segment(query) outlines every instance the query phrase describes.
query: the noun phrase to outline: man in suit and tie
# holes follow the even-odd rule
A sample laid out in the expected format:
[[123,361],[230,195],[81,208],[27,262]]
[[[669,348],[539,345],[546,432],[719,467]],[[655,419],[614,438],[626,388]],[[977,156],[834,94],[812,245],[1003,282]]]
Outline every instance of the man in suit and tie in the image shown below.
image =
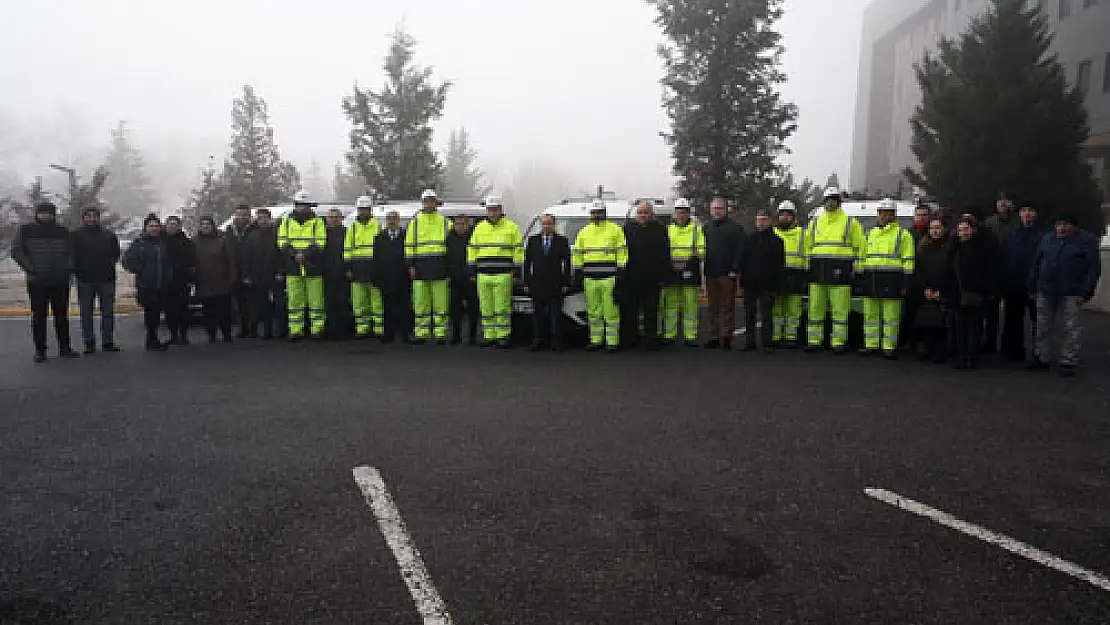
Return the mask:
[[373,272],[375,276],[374,283],[382,292],[384,316],[384,331],[381,342],[392,342],[398,335],[402,341],[407,338],[412,326],[412,314],[410,300],[410,282],[405,255],[405,230],[401,227],[399,213],[391,210],[386,216],[386,226],[378,233],[375,243]]
[[556,225],[554,215],[542,215],[541,220],[541,233],[530,237],[525,252],[524,279],[527,290],[533,301],[534,340],[531,350],[536,351],[542,350],[544,336],[549,337],[550,347],[555,351],[561,351],[560,323],[562,312],[563,298],[571,282],[572,270],[570,246],[567,238],[555,232]]

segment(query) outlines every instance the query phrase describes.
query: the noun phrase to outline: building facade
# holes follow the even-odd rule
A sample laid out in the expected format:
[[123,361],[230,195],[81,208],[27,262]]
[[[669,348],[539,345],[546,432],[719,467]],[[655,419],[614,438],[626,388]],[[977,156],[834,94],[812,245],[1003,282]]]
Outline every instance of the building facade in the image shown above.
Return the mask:
[[[921,97],[913,66],[928,52],[932,52],[941,38],[954,38],[964,31],[971,20],[990,7],[990,0],[874,0],[865,12],[864,18],[850,179],[851,189],[890,193],[907,188],[900,172],[917,164],[910,149],[912,133],[909,121]],[[1091,135],[1084,152],[1103,190],[1104,197],[1110,202],[1110,0],[1030,0],[1030,5],[1038,5],[1045,14],[1054,33],[1054,49],[1070,80],[1085,92]]]

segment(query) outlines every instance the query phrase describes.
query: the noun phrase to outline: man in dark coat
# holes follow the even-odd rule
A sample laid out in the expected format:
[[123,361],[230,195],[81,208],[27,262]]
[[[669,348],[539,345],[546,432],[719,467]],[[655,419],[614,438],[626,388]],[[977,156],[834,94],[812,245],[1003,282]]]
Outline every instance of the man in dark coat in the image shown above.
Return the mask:
[[778,291],[785,267],[785,249],[782,239],[773,231],[770,211],[760,209],[756,218],[756,230],[747,236],[742,250],[740,264],[740,281],[744,291],[744,302],[746,325],[744,351],[756,350],[757,344],[757,312],[761,326],[760,336],[765,353],[773,353],[773,306],[774,294]]
[[533,303],[533,340],[532,351],[538,351],[544,347],[544,337],[553,351],[561,351],[561,325],[563,298],[572,282],[572,265],[569,241],[565,236],[556,233],[556,217],[544,214],[541,218],[541,233],[530,237],[526,246],[523,279]]
[[164,241],[172,266],[171,277],[165,292],[164,304],[166,323],[171,335],[170,344],[180,346],[189,346],[188,332],[192,315],[190,308],[190,290],[195,283],[197,262],[195,245],[183,230],[180,218],[173,216],[166,218]]
[[91,354],[96,352],[96,339],[94,327],[95,302],[99,301],[101,316],[101,338],[103,352],[119,352],[114,340],[114,307],[116,292],[116,267],[121,255],[120,245],[116,234],[102,227],[100,223],[100,209],[93,207],[82,211],[83,226],[73,232],[74,269],[77,280],[77,289],[80,308],[82,335],[85,354]]
[[173,280],[173,263],[164,237],[161,223],[157,216],[152,213],[144,219],[144,233],[129,246],[123,257],[123,267],[135,276],[134,280],[139,302],[144,312],[144,324],[146,332],[146,350],[156,352],[165,351],[171,343],[159,341],[158,332],[162,313],[165,309],[167,292]]
[[386,226],[379,234],[375,242],[374,262],[375,283],[382,291],[385,320],[385,330],[381,341],[388,343],[399,337],[404,340],[412,329],[411,288],[407,262],[405,256],[405,230],[401,226],[398,211],[389,211],[386,217]]
[[277,247],[277,232],[269,208],[258,208],[255,224],[247,234],[241,274],[243,283],[251,297],[247,303],[248,337],[257,339],[260,324],[264,339],[271,339],[281,334],[280,329],[283,325],[285,293],[282,287],[282,257]]
[[[986,244],[1000,253],[1001,249],[1020,226],[1020,221],[1015,210],[1015,198],[1012,193],[1002,192],[996,202],[996,213],[985,220],[982,225],[989,233],[980,233],[987,238]],[[993,295],[983,306],[984,323],[981,354],[992,354],[997,353],[999,340],[999,305],[1001,301],[999,295]]]
[[79,357],[71,348],[68,314],[71,275],[73,271],[73,247],[70,232],[56,222],[57,208],[53,203],[45,202],[37,205],[35,209],[35,222],[21,226],[18,230],[11,251],[12,258],[25,273],[32,314],[32,332],[36,363],[46,362],[46,319],[52,310],[55,320],[55,330],[60,358],[74,358]]
[[[667,230],[654,216],[652,202],[644,202],[636,208],[636,222],[625,225],[624,232],[628,249],[628,262],[621,290],[622,342],[626,348],[635,347],[642,341],[651,351],[660,349],[658,315],[661,289],[670,272],[670,245]],[[641,313],[643,318],[641,336],[640,323]]]
[[1038,222],[1038,208],[1025,202],[1018,213],[1018,226],[1001,243],[1000,275],[1001,281],[1001,294],[1004,311],[1001,345],[1002,357],[1008,360],[1020,362],[1025,360],[1025,319],[1029,318],[1035,337],[1036,333],[1036,302],[1027,288],[1027,281],[1039,244],[1047,232]]
[[[250,233],[255,227],[251,218],[251,207],[247,204],[241,204],[236,208],[232,218],[232,222],[225,231],[224,235],[228,238],[235,256],[236,264],[241,273],[247,251],[247,241]],[[232,296],[233,318],[240,324],[239,338],[250,338],[249,311],[251,301],[254,297],[252,286],[244,282],[241,275],[238,275],[232,290]]]
[[451,345],[458,345],[462,339],[462,326],[463,316],[467,318],[468,338],[469,345],[477,344],[479,309],[477,286],[471,275],[467,260],[467,247],[472,233],[468,218],[464,216],[456,216],[453,221],[454,228],[446,237],[450,300],[449,312],[451,331]]
[[221,333],[225,342],[233,342],[232,327],[233,323],[232,300],[233,291],[241,275],[238,268],[237,256],[231,236],[219,232],[212,217],[204,216],[199,219],[198,234],[194,242],[196,253],[196,293],[202,304],[210,344],[216,342],[217,329]]
[[331,209],[325,217],[327,242],[324,250],[323,273],[325,288],[326,324],[326,334],[333,340],[342,340],[354,334],[354,324],[350,296],[350,284],[347,274],[346,264],[343,257],[346,235],[346,229],[342,223],[343,215],[338,209]]
[[704,267],[706,290],[708,299],[709,339],[705,345],[705,349],[731,349],[735,319],[735,301],[739,264],[745,240],[744,228],[733,221],[728,215],[727,202],[722,198],[714,198],[710,207],[711,221],[705,226],[706,254]]

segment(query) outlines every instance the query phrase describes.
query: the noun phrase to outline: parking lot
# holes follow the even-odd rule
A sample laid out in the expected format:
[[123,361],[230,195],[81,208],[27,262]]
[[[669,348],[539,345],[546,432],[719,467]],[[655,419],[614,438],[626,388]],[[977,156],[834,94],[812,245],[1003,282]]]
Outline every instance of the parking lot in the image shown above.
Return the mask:
[[[0,623],[417,623],[534,624],[665,623],[1105,623],[1110,621],[1110,592],[1100,586],[1110,569],[1110,317],[1090,316],[1081,377],[1036,376],[998,363],[972,374],[924,364],[784,352],[771,356],[684,349],[617,354],[543,353],[360,343],[292,345],[257,341],[175,348],[163,355],[143,352],[138,318],[120,320],[123,352],[31,366],[27,320],[0,320],[0,460],[4,505],[0,507]],[[1044,553],[1019,555],[970,532],[943,525],[881,494],[894,493],[1002,537],[1009,548],[1035,547]]]

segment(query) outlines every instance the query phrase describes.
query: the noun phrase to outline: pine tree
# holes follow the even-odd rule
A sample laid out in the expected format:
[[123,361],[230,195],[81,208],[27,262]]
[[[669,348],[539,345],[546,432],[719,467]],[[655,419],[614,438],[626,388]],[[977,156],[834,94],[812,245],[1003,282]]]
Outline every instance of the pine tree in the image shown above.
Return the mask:
[[34,206],[39,203],[50,199],[49,195],[44,189],[40,177],[33,184],[24,191],[25,200],[7,196],[0,198],[0,258],[5,258],[10,254],[11,245],[20,226],[31,221],[34,216]]
[[942,40],[936,53],[928,55],[914,68],[924,96],[911,120],[913,139],[911,148],[921,166],[919,170],[907,168],[905,176],[940,201],[964,210],[978,211],[982,217],[993,212],[999,190],[1010,190],[1023,200],[1038,204],[1045,219],[1064,211],[1075,213],[1082,227],[1101,233],[1104,223],[1098,190],[1089,167],[1081,158],[1079,150],[1090,134],[1083,93],[1068,85],[1064,69],[1050,50],[1052,38],[1045,16],[1037,9],[1026,9],[1023,0],[992,0],[993,6],[956,39]]
[[125,216],[142,216],[148,214],[156,205],[157,197],[145,172],[145,166],[141,154],[131,141],[128,129],[124,121],[120,121],[115,129],[111,130],[111,144],[104,167],[109,176],[101,193],[101,200],[113,213]]
[[353,204],[359,196],[369,194],[370,189],[360,173],[353,172],[350,166],[345,168],[337,163],[334,168],[334,174],[332,182],[333,201],[344,204]]
[[453,130],[449,138],[445,167],[443,193],[445,197],[450,198],[466,199],[483,197],[490,191],[491,187],[484,184],[485,173],[475,166],[477,151],[471,146],[468,132],[464,126],[457,130]]
[[283,160],[275,140],[265,100],[258,96],[251,85],[244,85],[242,97],[234,99],[232,110],[232,133],[230,141],[231,155],[225,160],[222,175],[223,182],[235,203],[245,203],[255,206],[268,206],[290,202],[293,196],[300,187],[300,176],[292,163]]
[[[57,198],[60,202],[58,218],[58,222],[69,229],[80,227],[83,220],[82,214],[86,209],[95,208],[101,210],[101,226],[111,230],[122,224],[122,217],[117,213],[108,209],[100,198],[109,175],[105,167],[97,167],[88,183],[82,183],[75,168],[54,167],[65,172],[69,175],[66,194]],[[42,193],[41,187],[38,192]]]
[[781,53],[780,36],[771,26],[782,14],[781,0],[647,0],[658,10],[656,20],[668,41],[658,48],[665,67],[663,103],[673,128],[662,136],[671,147],[680,193],[704,208],[714,196],[721,196],[741,206],[755,201],[770,180],[783,173],[776,159],[786,151],[785,142],[796,128],[797,107],[782,100],[775,87],[786,79],[779,67]]
[[383,66],[387,79],[380,92],[361,90],[355,85],[352,95],[343,99],[342,106],[345,114],[352,124],[347,162],[375,189],[389,199],[410,199],[418,197],[424,188],[440,186],[443,176],[443,167],[432,147],[432,121],[441,118],[450,82],[436,84],[432,76],[432,69],[414,65],[416,40],[401,29],[397,29]]
[[190,232],[194,232],[200,216],[212,216],[218,224],[227,219],[233,211],[234,207],[232,198],[224,177],[217,173],[214,159],[210,158],[208,164],[202,172],[200,186],[192,191],[186,207],[183,211],[183,227]]

